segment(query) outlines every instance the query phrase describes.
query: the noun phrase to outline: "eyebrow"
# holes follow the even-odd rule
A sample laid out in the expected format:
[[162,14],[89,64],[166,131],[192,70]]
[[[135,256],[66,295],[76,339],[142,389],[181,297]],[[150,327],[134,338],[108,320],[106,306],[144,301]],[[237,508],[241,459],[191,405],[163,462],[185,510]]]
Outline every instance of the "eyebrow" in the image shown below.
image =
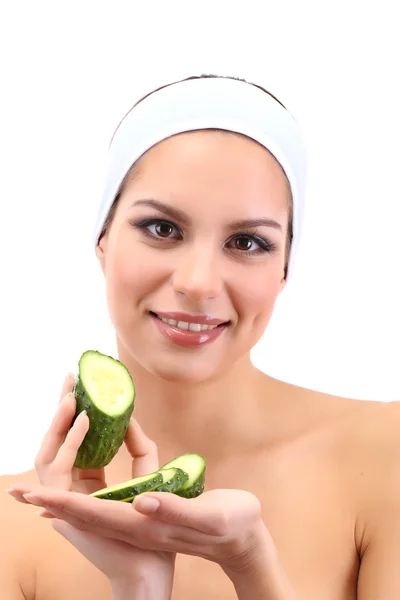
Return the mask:
[[[181,222],[186,225],[190,225],[190,218],[181,210],[154,199],[143,199],[135,201],[131,205],[131,207],[142,206],[146,206],[154,208],[176,220]],[[229,228],[235,229],[260,227],[261,226],[267,226],[282,231],[282,225],[273,219],[267,218],[260,218],[256,219],[238,220],[230,223]]]

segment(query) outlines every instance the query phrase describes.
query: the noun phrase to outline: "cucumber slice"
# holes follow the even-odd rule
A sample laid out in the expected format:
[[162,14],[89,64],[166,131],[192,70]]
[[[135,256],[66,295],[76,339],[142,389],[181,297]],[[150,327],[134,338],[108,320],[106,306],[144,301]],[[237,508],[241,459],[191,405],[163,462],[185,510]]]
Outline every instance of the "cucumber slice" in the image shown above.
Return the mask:
[[128,502],[132,502],[135,497],[140,494],[148,491],[152,491],[164,482],[164,477],[162,473],[158,471],[153,473],[135,478],[122,483],[110,486],[90,494],[91,496],[103,499],[108,499]]
[[156,487],[153,491],[161,492],[165,492],[176,493],[188,480],[189,476],[182,469],[174,467],[175,468],[163,469],[159,471],[163,477],[163,483]]
[[97,469],[108,465],[114,457],[123,443],[134,407],[135,387],[128,369],[118,360],[97,351],[90,350],[83,353],[79,361],[79,371],[74,388],[74,393],[76,400],[76,412],[73,423],[83,409],[87,412],[90,423],[89,429],[79,449],[74,463],[76,467],[86,469]]
[[142,493],[150,491],[155,491],[174,492],[180,488],[188,479],[188,475],[179,468],[171,468],[138,477],[118,484],[112,485],[90,494],[92,496],[98,498],[128,502],[132,502],[136,496]]
[[204,490],[205,482],[206,460],[200,455],[192,453],[188,453],[180,456],[167,463],[161,468],[161,472],[167,469],[176,468],[183,470],[188,476],[188,478],[181,488],[177,489],[175,493],[180,496],[186,498],[193,498],[199,496]]
[[184,454],[171,461],[162,467],[159,471],[145,475],[108,487],[90,494],[91,496],[103,499],[108,499],[127,502],[132,502],[137,495],[149,491],[174,493],[186,498],[193,498],[201,494],[204,490],[205,473],[206,465],[205,460],[202,456],[195,454]]

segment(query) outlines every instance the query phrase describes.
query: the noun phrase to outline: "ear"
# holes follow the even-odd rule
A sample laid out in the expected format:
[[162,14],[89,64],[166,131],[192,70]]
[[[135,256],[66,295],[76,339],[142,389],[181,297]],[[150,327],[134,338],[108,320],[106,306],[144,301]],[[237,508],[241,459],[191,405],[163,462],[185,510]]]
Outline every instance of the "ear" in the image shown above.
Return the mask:
[[106,246],[106,234],[104,234],[101,238],[96,247],[96,255],[99,261],[103,274],[105,273],[105,268]]
[[282,292],[286,285],[287,281],[287,273],[288,269],[286,265],[285,268],[283,272],[281,281],[280,282],[279,293]]

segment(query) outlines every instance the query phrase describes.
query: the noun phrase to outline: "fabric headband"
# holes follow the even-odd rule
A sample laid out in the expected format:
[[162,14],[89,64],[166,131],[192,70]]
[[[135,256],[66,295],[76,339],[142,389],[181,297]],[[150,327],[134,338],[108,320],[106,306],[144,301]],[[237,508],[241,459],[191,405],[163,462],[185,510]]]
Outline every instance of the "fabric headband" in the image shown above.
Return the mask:
[[94,234],[95,247],[112,204],[123,180],[133,164],[152,146],[173,135],[188,131],[212,128],[227,130],[248,136],[268,149],[282,167],[290,184],[293,200],[293,238],[287,273],[287,280],[292,274],[303,224],[305,187],[306,183],[306,155],[298,125],[286,109],[270,95],[253,85],[239,80],[223,78],[200,78],[181,81],[152,93],[129,112],[118,127],[110,145],[107,171],[103,195],[98,210]]

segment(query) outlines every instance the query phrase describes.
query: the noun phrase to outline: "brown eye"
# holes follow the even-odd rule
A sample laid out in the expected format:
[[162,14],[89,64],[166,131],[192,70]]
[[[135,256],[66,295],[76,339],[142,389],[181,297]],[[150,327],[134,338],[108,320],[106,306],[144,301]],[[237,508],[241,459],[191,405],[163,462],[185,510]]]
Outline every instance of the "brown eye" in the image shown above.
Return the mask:
[[242,236],[238,236],[234,241],[235,249],[242,251],[247,251],[251,250],[252,245],[254,241],[248,237]]
[[160,222],[154,226],[156,234],[160,237],[169,237],[173,231],[173,227],[169,224],[168,223]]

